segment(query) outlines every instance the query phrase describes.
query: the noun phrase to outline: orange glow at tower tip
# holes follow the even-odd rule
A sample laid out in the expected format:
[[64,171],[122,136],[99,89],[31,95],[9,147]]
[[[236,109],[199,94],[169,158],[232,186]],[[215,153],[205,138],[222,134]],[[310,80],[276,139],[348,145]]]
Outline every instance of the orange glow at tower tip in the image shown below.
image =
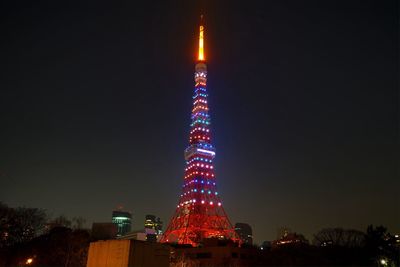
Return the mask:
[[205,60],[204,51],[204,26],[202,25],[200,25],[199,43],[199,48],[198,59],[199,61],[203,61]]

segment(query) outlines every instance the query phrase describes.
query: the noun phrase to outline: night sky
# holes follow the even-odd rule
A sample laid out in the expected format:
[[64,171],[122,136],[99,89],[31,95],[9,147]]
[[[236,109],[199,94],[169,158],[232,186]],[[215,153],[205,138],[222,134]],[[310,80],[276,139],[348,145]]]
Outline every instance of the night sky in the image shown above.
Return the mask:
[[398,1],[259,1],[96,1],[83,3],[79,1],[8,1],[0,5],[0,67],[0,200],[12,207],[23,206],[44,208],[53,216],[83,216],[88,223],[110,221],[112,210],[120,205],[133,212],[133,229],[142,228],[145,214],[156,214],[167,224],[178,202],[184,171],[183,149],[187,148],[194,81],[193,77],[200,12],[205,15],[209,100],[214,143],[217,149],[216,163],[217,185],[226,210],[232,222],[245,222],[252,225],[256,242],[275,239],[278,227],[287,226],[309,238],[321,228],[338,226],[365,230],[368,224],[384,224],[392,233],[400,231],[400,189],[398,146],[399,141],[398,52]]

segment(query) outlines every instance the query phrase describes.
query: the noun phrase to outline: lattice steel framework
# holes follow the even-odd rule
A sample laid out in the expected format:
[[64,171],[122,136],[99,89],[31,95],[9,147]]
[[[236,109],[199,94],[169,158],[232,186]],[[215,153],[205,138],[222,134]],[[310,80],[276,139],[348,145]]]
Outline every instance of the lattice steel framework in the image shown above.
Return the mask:
[[211,142],[210,120],[208,104],[208,96],[206,87],[207,81],[207,67],[205,63],[204,48],[204,27],[200,26],[198,62],[195,67],[195,86],[193,98],[193,107],[191,115],[191,120],[189,141],[189,145],[184,153],[186,162],[184,181],[178,205],[174,214],[160,242],[163,242],[198,245],[206,238],[230,239],[234,241],[239,241],[238,237],[233,228],[223,208],[219,193],[217,191],[213,160],[215,156],[215,149]]

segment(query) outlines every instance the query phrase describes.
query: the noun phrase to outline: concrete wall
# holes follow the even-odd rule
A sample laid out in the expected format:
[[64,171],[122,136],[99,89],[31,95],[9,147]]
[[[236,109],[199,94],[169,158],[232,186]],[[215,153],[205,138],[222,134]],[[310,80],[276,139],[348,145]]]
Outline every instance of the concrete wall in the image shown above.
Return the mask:
[[129,267],[140,267],[144,266],[149,267],[169,267],[170,259],[170,249],[169,245],[159,243],[149,242],[145,242],[137,240],[131,240],[131,247],[129,261]]
[[180,266],[179,264],[182,260],[182,258],[193,262],[193,265],[201,267],[204,266],[241,266],[245,267],[249,266],[253,266],[257,258],[258,250],[253,248],[242,248],[230,246],[215,246],[210,247],[200,247],[190,248],[178,247],[174,248],[174,257],[172,260],[172,265],[176,266]]
[[90,244],[87,263],[87,267],[128,267],[130,246],[130,240],[109,240],[103,241],[93,242]]
[[103,241],[93,242],[90,244],[87,263],[87,267],[161,267],[169,267],[170,249],[168,245],[157,243],[153,243],[135,240],[109,240]]

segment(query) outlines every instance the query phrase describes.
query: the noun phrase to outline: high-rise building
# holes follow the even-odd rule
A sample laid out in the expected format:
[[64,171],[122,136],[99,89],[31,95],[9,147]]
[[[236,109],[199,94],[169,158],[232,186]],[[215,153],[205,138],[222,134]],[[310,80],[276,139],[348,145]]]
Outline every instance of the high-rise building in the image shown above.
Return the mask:
[[161,235],[162,233],[163,222],[162,222],[160,218],[157,218],[155,224],[155,228],[154,228],[157,234],[157,235]]
[[160,218],[159,218],[154,215],[146,215],[145,217],[145,221],[144,225],[145,229],[154,229],[157,236],[158,235],[162,234],[162,229],[163,223]]
[[184,156],[186,161],[186,165],[182,190],[176,210],[161,240],[163,242],[186,244],[197,246],[202,243],[204,239],[209,238],[227,239],[240,241],[226,214],[217,188],[213,162],[216,152],[211,140],[210,117],[208,104],[207,81],[207,66],[205,61],[204,46],[204,27],[201,22],[200,28],[198,57],[194,75],[195,84],[193,98],[193,108],[191,114],[191,119],[189,141],[189,145],[184,152]]
[[242,241],[243,244],[252,245],[253,242],[252,229],[250,225],[246,223],[236,223],[235,226],[235,230],[239,237]]
[[132,218],[132,214],[130,212],[124,211],[123,211],[119,209],[112,212],[112,223],[114,223],[117,227],[117,237],[120,237],[131,231]]
[[236,223],[235,226],[235,231],[239,236],[243,243],[243,244],[252,245],[253,243],[253,230],[252,230],[250,225],[246,223]]
[[145,222],[144,224],[145,228],[150,229],[154,229],[155,225],[156,216],[154,215],[146,215],[145,218]]

